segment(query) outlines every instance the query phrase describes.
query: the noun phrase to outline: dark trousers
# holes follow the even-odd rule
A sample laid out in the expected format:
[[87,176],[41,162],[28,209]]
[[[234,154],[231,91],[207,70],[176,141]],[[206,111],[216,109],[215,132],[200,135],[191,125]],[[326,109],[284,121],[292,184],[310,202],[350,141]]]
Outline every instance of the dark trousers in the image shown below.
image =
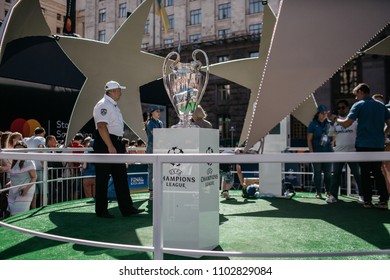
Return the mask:
[[347,165],[349,166],[357,184],[359,196],[363,196],[362,186],[361,179],[360,167],[358,162],[334,162],[332,166],[332,177],[330,193],[337,199],[338,198],[338,194],[341,181],[341,176],[343,168]]
[[[96,173],[96,186],[95,209],[96,215],[102,215],[108,213],[108,200],[107,196],[108,188],[108,183],[110,175],[112,176],[119,208],[123,216],[124,215],[130,215],[133,204],[128,185],[126,166],[125,164],[99,163],[95,163]],[[95,153],[108,153],[108,149],[107,147],[101,138],[97,131],[93,148]],[[117,153],[125,153],[125,147],[119,138],[112,135],[111,140],[117,151]]]
[[324,176],[324,178],[325,192],[329,192],[331,187],[331,173],[332,163],[327,162],[325,163],[312,163],[313,169],[313,179],[317,194],[322,192],[322,172]]
[[[372,190],[373,190],[371,182],[371,171],[376,183],[376,188],[380,197],[380,202],[387,202],[389,199],[389,194],[388,194],[384,177],[381,171],[382,162],[360,162],[361,175],[363,195],[365,202],[372,202]],[[356,152],[361,152],[384,151],[384,148],[380,149],[381,148],[372,148],[356,147]]]

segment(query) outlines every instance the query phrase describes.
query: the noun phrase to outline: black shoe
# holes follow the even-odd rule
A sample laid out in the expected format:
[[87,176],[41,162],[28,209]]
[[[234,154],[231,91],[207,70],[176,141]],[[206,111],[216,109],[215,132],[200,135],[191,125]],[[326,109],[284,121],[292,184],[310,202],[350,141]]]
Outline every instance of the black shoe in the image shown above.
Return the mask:
[[97,217],[104,218],[114,218],[115,216],[107,212],[107,213],[101,214],[97,214],[96,213]]
[[130,212],[122,215],[125,217],[127,217],[141,213],[145,211],[144,209],[131,208]]

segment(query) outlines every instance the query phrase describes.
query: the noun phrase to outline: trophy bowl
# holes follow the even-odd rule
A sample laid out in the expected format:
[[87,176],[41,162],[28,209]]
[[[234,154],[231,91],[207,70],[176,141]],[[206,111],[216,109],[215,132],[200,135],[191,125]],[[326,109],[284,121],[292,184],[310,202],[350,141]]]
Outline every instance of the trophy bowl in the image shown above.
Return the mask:
[[[209,77],[209,63],[207,55],[204,51],[198,49],[193,51],[192,56],[193,60],[189,63],[181,63],[179,53],[173,51],[167,55],[164,61],[162,70],[163,74],[163,82],[169,98],[179,118],[179,123],[171,127],[174,128],[195,127],[197,126],[192,124],[192,115],[199,104],[205,91]],[[203,65],[196,57],[199,53],[203,54],[206,64],[204,74],[200,70]],[[168,67],[168,63],[173,56],[177,57]]]

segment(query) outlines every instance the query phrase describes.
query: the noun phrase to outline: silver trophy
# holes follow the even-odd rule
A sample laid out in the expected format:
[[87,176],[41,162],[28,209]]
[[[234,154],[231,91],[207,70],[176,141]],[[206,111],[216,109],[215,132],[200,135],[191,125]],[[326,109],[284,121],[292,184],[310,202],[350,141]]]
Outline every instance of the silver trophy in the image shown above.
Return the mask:
[[[170,100],[173,105],[180,120],[178,124],[171,127],[195,127],[192,123],[192,115],[202,99],[204,93],[208,82],[209,74],[209,63],[207,55],[204,51],[198,49],[193,51],[192,56],[193,60],[189,63],[181,63],[179,53],[173,51],[168,54],[165,59],[162,67],[164,85]],[[196,57],[198,53],[203,54],[206,62],[206,66],[204,74],[199,71],[203,65]],[[172,56],[176,56],[176,60],[169,65],[169,69],[167,72],[167,68],[169,60]]]

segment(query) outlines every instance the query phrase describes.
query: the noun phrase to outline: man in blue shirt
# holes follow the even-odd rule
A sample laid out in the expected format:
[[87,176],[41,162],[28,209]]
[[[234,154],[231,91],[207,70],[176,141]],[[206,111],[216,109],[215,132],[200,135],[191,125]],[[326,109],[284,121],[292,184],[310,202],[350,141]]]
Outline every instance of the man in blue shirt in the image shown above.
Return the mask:
[[[384,104],[371,98],[369,85],[362,83],[353,89],[353,93],[358,101],[351,108],[346,120],[338,119],[334,120],[345,128],[349,126],[358,119],[357,132],[355,144],[356,152],[384,151],[385,142],[385,138],[390,132],[390,113]],[[386,188],[385,180],[381,171],[381,166],[382,162],[360,162],[364,203],[364,208],[373,208],[388,209],[388,205],[389,195]],[[374,206],[372,203],[372,187],[370,177],[370,171],[375,178],[377,190],[380,196],[379,203]],[[386,124],[386,128],[384,131],[384,124]]]

